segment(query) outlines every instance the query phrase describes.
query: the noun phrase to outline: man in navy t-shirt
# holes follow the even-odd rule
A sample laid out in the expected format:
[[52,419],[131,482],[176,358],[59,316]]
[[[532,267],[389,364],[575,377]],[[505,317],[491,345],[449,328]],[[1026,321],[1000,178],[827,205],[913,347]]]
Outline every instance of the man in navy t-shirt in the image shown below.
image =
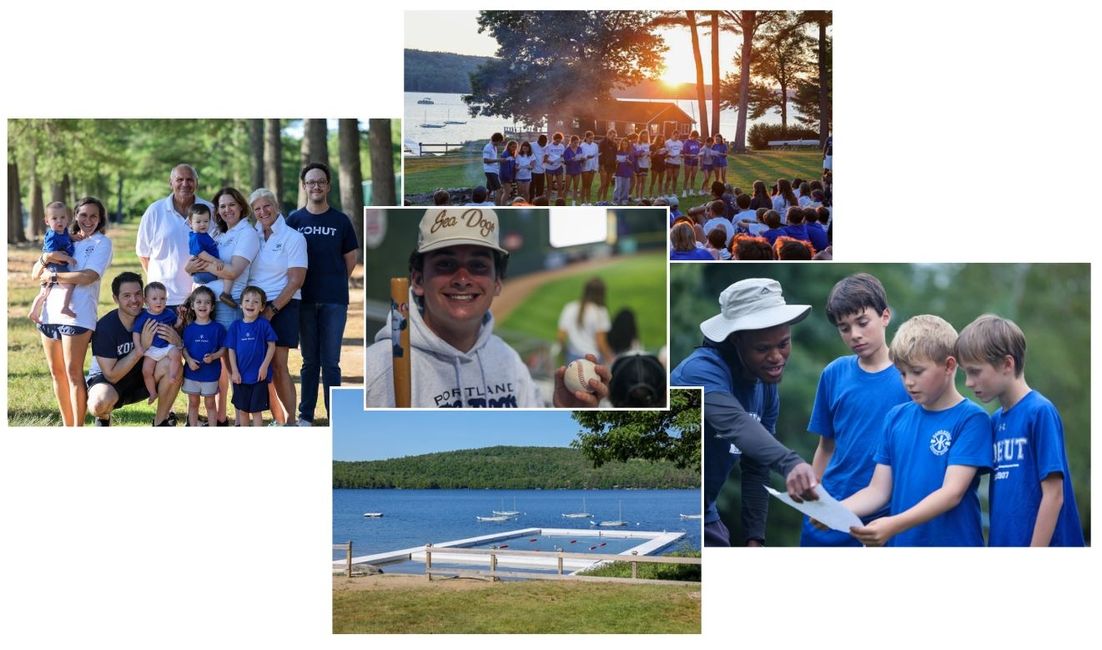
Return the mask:
[[331,178],[329,167],[323,163],[313,162],[303,168],[300,178],[308,197],[307,205],[291,213],[287,219],[287,224],[302,234],[307,242],[308,268],[302,291],[300,310],[300,333],[303,362],[301,373],[302,396],[299,407],[298,426],[312,426],[315,412],[320,371],[326,410],[331,420],[329,393],[330,387],[341,385],[340,352],[349,303],[348,279],[356,265],[359,245],[349,216],[329,206],[328,197]]

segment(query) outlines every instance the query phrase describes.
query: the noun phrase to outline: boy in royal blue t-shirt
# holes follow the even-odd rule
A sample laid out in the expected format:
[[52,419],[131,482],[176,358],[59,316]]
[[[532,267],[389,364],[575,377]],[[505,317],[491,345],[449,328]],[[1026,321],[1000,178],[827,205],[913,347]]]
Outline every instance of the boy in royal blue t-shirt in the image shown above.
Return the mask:
[[[880,443],[884,418],[891,407],[909,402],[909,397],[889,356],[886,333],[891,317],[883,284],[873,275],[859,273],[842,279],[834,285],[827,299],[825,316],[836,328],[842,340],[855,354],[835,359],[821,372],[808,430],[820,436],[812,464],[816,476],[827,491],[837,499],[845,499],[868,485],[876,465],[874,455]],[[816,528],[805,516],[800,542],[801,546],[861,546],[857,539],[847,533]],[[883,508],[865,521],[888,514]]]
[[247,286],[242,293],[241,306],[244,318],[231,323],[226,340],[230,370],[230,379],[234,385],[233,404],[242,415],[241,426],[263,426],[262,412],[269,408],[268,385],[272,377],[271,362],[275,352],[276,334],[268,320],[260,316],[266,305],[266,296],[263,290],[254,286]]
[[994,440],[994,472],[989,488],[990,525],[989,546],[1084,546],[1084,536],[1073,491],[1065,446],[1062,421],[1054,405],[1026,383],[1024,373],[1026,342],[1021,329],[1012,321],[988,314],[979,317],[961,332],[957,345],[957,353],[965,372],[966,384],[983,403],[998,399],[1001,407],[991,417]]
[[883,438],[874,458],[877,463],[869,485],[841,503],[860,516],[870,516],[888,504],[890,514],[860,527],[851,527],[851,533],[865,546],[983,546],[983,539],[978,494],[979,473],[990,471],[992,464],[992,438],[987,415],[980,406],[962,397],[955,387],[957,364],[954,354],[957,333],[949,323],[934,315],[918,315],[900,326],[889,348],[890,357],[902,376],[903,384],[913,401],[893,407],[884,419]]

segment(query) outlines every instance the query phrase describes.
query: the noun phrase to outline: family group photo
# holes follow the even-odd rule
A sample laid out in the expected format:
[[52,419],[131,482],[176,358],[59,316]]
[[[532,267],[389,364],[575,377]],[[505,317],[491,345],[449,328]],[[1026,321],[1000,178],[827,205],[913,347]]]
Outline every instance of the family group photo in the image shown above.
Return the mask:
[[399,124],[388,120],[325,119],[207,120],[89,120],[9,119],[8,294],[8,421],[11,426],[322,426],[329,423],[329,390],[345,382],[362,383],[362,214],[364,205],[394,203]]
[[[617,205],[670,207],[674,259],[789,259],[817,256],[828,260],[832,204],[832,13],[828,11],[591,11],[406,12],[404,196],[407,205]],[[706,222],[724,218],[725,241],[710,243]]]
[[704,441],[705,545],[714,546],[1082,546],[1090,544],[1090,270],[1087,264],[801,264],[675,265],[671,268],[671,385],[704,387]]

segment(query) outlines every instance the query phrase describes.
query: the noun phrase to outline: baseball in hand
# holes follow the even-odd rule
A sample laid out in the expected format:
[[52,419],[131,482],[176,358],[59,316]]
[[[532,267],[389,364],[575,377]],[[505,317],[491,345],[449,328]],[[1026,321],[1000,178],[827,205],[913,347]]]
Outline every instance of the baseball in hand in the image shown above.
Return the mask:
[[564,377],[564,383],[571,392],[582,391],[590,393],[594,392],[589,385],[589,379],[595,379],[601,381],[595,369],[597,364],[587,359],[582,358],[574,361],[567,365]]

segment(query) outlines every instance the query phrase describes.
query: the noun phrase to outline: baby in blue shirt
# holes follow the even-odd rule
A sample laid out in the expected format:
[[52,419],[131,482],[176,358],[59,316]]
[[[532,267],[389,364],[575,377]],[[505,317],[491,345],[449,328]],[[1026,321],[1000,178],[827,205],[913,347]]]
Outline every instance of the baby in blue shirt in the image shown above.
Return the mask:
[[[56,273],[70,271],[69,264],[75,264],[73,241],[67,231],[70,221],[67,207],[61,202],[52,202],[45,208],[45,223],[49,227],[44,240],[42,258],[48,269]],[[41,289],[34,301],[28,317],[36,323],[41,323],[41,312],[54,284],[45,280]],[[56,283],[64,295],[61,313],[71,318],[77,318],[70,306],[74,285],[70,283]],[[47,262],[49,257],[65,259],[63,263]]]
[[[192,232],[189,235],[189,252],[193,260],[199,260],[217,265],[222,264],[219,255],[218,245],[208,233],[211,217],[210,208],[204,204],[196,203],[189,210],[188,222]],[[223,279],[223,288],[218,299],[235,310],[238,306],[232,297],[233,279]],[[192,273],[193,280],[196,284],[205,285],[218,279],[214,273],[203,271]]]

